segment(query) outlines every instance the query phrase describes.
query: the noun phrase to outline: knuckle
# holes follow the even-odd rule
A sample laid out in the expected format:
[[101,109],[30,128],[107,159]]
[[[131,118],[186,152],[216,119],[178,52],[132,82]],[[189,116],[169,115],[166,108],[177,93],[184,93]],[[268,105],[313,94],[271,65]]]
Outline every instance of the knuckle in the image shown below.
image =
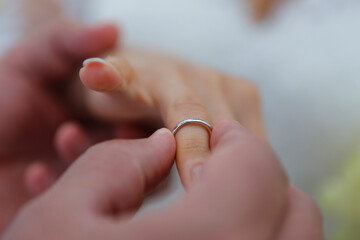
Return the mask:
[[242,106],[251,109],[255,108],[260,108],[261,102],[261,94],[259,89],[257,85],[249,80],[245,80],[241,78],[234,77],[225,75],[220,83],[222,87],[224,93],[229,93],[231,98],[241,103]]
[[206,84],[210,84],[210,86],[212,86],[221,87],[223,80],[222,82],[222,78],[221,74],[214,70],[209,68],[201,68],[197,71],[199,71],[199,79],[203,81]]
[[259,105],[260,103],[260,92],[258,88],[254,83],[248,82],[242,82],[244,83],[242,87],[244,90],[244,97],[246,101],[250,104],[255,105]]
[[238,116],[241,119],[247,114],[259,113],[261,108],[261,97],[260,92],[257,86],[253,83],[239,79],[232,79],[227,78],[226,85],[225,89],[231,94],[229,96],[233,105],[233,107],[237,110]]

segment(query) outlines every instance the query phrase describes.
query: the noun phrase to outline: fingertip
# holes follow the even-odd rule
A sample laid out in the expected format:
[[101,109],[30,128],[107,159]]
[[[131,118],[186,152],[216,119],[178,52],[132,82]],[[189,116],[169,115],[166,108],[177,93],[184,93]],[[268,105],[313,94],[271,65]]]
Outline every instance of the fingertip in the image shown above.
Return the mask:
[[176,146],[176,142],[174,136],[170,130],[166,128],[162,128],[158,130],[154,133],[154,134],[150,136],[150,139],[155,142],[157,142],[157,145],[161,145],[167,149],[174,152],[175,153]]
[[222,138],[227,134],[233,134],[233,133],[246,130],[240,123],[232,119],[225,119],[218,121],[213,128],[213,131],[211,137],[211,148],[215,147]]
[[70,163],[80,156],[91,145],[91,141],[87,135],[84,129],[81,128],[78,124],[71,122],[67,122],[60,126],[56,134],[55,139],[55,146],[60,156],[65,160]]
[[168,175],[173,164],[175,159],[176,145],[174,137],[170,131],[166,128],[162,128],[154,133],[153,135],[148,138],[149,143],[148,141],[147,150],[143,152],[151,155],[147,157],[150,161],[146,162],[144,169],[145,175],[151,177],[148,177],[147,185],[147,189],[151,188],[160,181],[159,180]]
[[31,195],[35,196],[40,194],[46,190],[53,184],[55,180],[55,176],[47,165],[43,163],[38,162],[32,164],[26,169],[24,177],[25,186],[27,190]]
[[113,67],[103,59],[99,58],[88,58],[83,63],[83,67],[80,71],[79,75],[82,82],[86,87],[94,91],[105,92],[110,91],[121,88],[122,81],[117,73]]
[[174,139],[172,132],[168,129],[166,128],[162,128],[158,130],[153,133],[151,137],[166,137],[164,136],[170,137]]

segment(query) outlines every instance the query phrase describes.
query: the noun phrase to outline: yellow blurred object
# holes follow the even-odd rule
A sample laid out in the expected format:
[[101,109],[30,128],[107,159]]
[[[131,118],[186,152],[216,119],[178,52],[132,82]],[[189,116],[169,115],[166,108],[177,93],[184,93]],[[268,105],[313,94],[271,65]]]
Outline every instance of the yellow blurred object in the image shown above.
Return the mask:
[[253,15],[256,20],[264,20],[270,13],[273,9],[277,2],[279,2],[279,0],[251,0],[251,2],[253,10]]
[[344,165],[339,174],[336,176],[327,184],[321,189],[320,198],[320,204],[325,214],[330,217],[333,222],[335,227],[331,229],[330,240],[348,240],[359,239],[360,233],[360,148],[344,162]]

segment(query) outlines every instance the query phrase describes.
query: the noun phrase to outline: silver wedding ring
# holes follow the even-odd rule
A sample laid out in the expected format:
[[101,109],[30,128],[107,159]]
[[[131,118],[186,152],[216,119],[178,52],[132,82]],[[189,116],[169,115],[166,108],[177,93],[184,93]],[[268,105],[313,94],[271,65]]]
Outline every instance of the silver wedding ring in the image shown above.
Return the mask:
[[187,119],[183,121],[182,121],[174,128],[172,132],[174,135],[183,127],[187,125],[194,124],[199,125],[205,128],[211,136],[212,130],[212,126],[207,122],[203,120],[199,119]]

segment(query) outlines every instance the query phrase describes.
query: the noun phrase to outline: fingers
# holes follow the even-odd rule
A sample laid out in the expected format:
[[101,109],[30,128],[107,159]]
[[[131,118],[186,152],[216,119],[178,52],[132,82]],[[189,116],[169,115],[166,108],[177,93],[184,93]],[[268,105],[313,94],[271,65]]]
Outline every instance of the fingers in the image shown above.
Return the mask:
[[72,22],[60,21],[51,25],[36,36],[32,36],[31,39],[18,46],[6,54],[3,61],[9,68],[22,74],[29,78],[44,81],[60,79],[73,71],[75,66],[85,58],[95,55],[101,54],[115,46],[117,39],[117,28],[111,24],[94,27],[86,27]]
[[[184,126],[175,134],[177,146],[176,161],[178,170],[183,184],[185,188],[189,188],[194,180],[194,174],[196,171],[196,166],[202,164],[204,160],[210,153],[210,149],[209,145],[210,137],[207,129],[202,126],[194,124]],[[176,91],[164,91],[158,95],[159,108],[162,109],[162,113],[166,126],[172,129],[179,123],[184,120],[193,118],[203,120],[211,124],[213,123],[205,105],[196,93],[185,87],[180,86]]]
[[[160,69],[161,71],[154,71],[158,74],[150,74],[140,68],[135,68],[126,61],[121,58],[109,58],[105,60],[91,59],[85,62],[85,67],[80,71],[80,76],[85,86],[93,90],[97,91],[110,93],[112,98],[117,93],[116,97],[119,98],[119,92],[124,94],[138,104],[143,102],[142,106],[146,105],[157,108],[160,112],[166,127],[173,129],[177,124],[186,119],[193,118],[197,118],[212,123],[212,119],[208,112],[207,106],[198,95],[185,84],[182,74],[174,69]],[[200,164],[210,151],[209,146],[209,135],[206,129],[200,126],[194,125],[190,125],[183,128],[176,134],[177,146],[177,150],[176,159],[181,178],[186,188],[192,181],[192,170],[196,165]],[[113,110],[113,104],[103,104],[108,111],[101,109],[101,113],[109,112],[109,115],[114,115]],[[128,104],[127,109],[131,106],[133,115],[139,112],[141,105]],[[117,101],[118,105],[125,102]],[[98,98],[95,102],[99,103]],[[150,111],[141,111],[145,113]],[[129,111],[124,111],[128,114]]]
[[[288,188],[287,180],[282,168],[269,146],[259,137],[244,128],[233,120],[220,121],[215,125],[211,139],[212,153],[204,162],[199,171],[199,177],[193,186],[182,200],[170,208],[151,216],[136,219],[130,223],[125,223],[123,229],[124,238],[135,239],[140,239],[150,236],[156,239],[192,239],[196,240],[209,239],[266,239],[276,234],[284,213],[287,200]],[[155,230],[162,226],[161,231]],[[142,231],[135,231],[141,227]]]
[[71,163],[87,150],[90,146],[94,144],[95,142],[79,124],[72,122],[66,122],[59,127],[56,133],[55,138],[55,146],[60,157],[66,161],[66,162]]
[[289,202],[284,220],[281,226],[280,232],[276,239],[281,240],[285,240],[289,239],[298,240],[306,239],[311,240],[320,240],[324,239],[322,228],[322,215],[318,207],[313,200],[304,193],[292,186],[291,185],[289,193]]
[[106,62],[104,59],[98,58],[92,58],[84,61],[83,63],[83,67],[80,71],[80,75],[81,79],[86,87],[95,91],[104,92],[118,91],[122,91],[130,87],[129,85],[133,84],[133,70],[129,63],[125,59],[121,58],[116,59],[116,67],[110,62],[109,57]]
[[[261,139],[236,122],[231,120],[225,120],[217,123],[214,128],[211,140],[212,155],[205,163],[199,180],[199,184],[203,184],[210,194],[215,191],[220,198],[228,208],[228,212],[233,210],[238,206],[237,216],[239,217],[243,231],[249,233],[250,235],[254,234],[254,238],[248,239],[256,239],[257,234],[263,234],[263,236],[271,236],[283,212],[287,194],[287,179],[282,167],[270,147]],[[256,223],[255,229],[252,223]]]
[[128,141],[114,140],[97,145],[93,147],[80,157],[58,182],[56,188],[53,192],[59,192],[64,202],[71,202],[74,207],[81,209],[86,208],[102,214],[116,214],[137,207],[142,201],[144,192],[153,187],[169,174],[170,169],[173,163],[175,148],[175,143],[172,134],[167,130],[163,129],[158,131],[148,139]]
[[61,159],[70,164],[72,163],[89,148],[93,145],[99,142],[115,138],[128,139],[135,139],[148,137],[148,136],[155,131],[148,132],[141,128],[141,127],[131,123],[121,123],[114,126],[108,129],[106,128],[97,129],[97,126],[93,126],[91,130],[88,130],[79,124],[75,122],[64,122],[58,129],[55,135],[55,147]]
[[[67,166],[71,164],[89,148],[96,143],[102,141],[105,135],[109,134],[105,132],[100,133],[94,132],[89,132],[75,122],[64,122],[58,129],[55,135],[55,148],[56,148],[60,158],[64,160],[67,164]],[[34,196],[38,195],[48,189],[55,181],[57,177],[47,165],[43,163],[38,162],[30,165],[27,169],[25,175],[25,184],[30,194]],[[143,131],[129,124],[121,124],[116,127],[113,134],[117,138],[125,138],[125,139],[146,137]],[[110,135],[104,139],[111,139]]]
[[52,171],[49,166],[44,163],[38,162],[34,163],[32,163],[25,171],[24,178],[25,186],[27,190],[31,196],[36,196],[42,193],[50,187],[55,181],[56,177],[55,175]]
[[85,60],[83,68],[80,71],[80,79],[87,88],[97,92],[89,92],[86,101],[90,110],[95,116],[108,121],[125,121],[129,120],[133,121],[146,119],[151,122],[160,122],[158,111],[151,107],[153,106],[152,100],[143,86],[138,83],[133,71],[132,67],[125,59],[119,58],[108,58],[105,60],[98,58],[94,58]]
[[[96,115],[108,118],[112,116],[116,118],[127,117],[145,117],[150,114],[141,114],[140,106],[148,105],[158,109],[167,128],[172,129],[180,122],[186,119],[193,118],[201,119],[213,124],[224,118],[238,119],[243,125],[259,135],[266,138],[261,115],[259,95],[256,89],[252,84],[221,75],[205,68],[189,66],[183,63],[177,62],[169,58],[170,64],[157,56],[151,55],[153,61],[163,63],[160,68],[158,64],[146,63],[146,60],[140,60],[136,54],[125,52],[128,62],[122,58],[92,59],[85,62],[85,67],[81,70],[80,75],[84,85],[93,90],[104,93],[99,95],[91,94],[87,101],[91,104],[90,109],[96,109]],[[187,125],[176,134],[177,146],[176,162],[183,183],[186,188],[191,186],[196,170],[210,152],[209,143],[209,136],[206,130],[196,125]],[[114,111],[114,109],[125,109],[122,111]],[[130,103],[125,99],[133,99]],[[149,56],[143,54],[145,58]]]

